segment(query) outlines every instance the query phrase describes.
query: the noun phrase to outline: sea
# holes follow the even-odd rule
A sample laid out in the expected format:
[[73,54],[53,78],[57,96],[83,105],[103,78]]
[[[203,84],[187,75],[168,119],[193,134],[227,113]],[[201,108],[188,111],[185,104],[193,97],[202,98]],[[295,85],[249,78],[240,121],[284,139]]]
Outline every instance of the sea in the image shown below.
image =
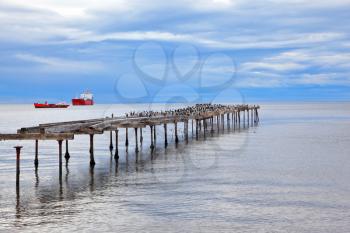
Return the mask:
[[[60,180],[58,165],[58,141],[39,141],[39,165],[37,170],[34,165],[35,141],[0,141],[0,232],[160,232],[324,232],[350,232],[350,102],[311,103],[263,103],[259,111],[260,123],[255,126],[236,128],[226,125],[224,130],[196,138],[189,125],[189,142],[185,143],[182,124],[178,125],[180,141],[176,146],[173,127],[169,126],[168,138],[169,146],[164,148],[163,126],[157,126],[156,150],[150,150],[150,128],[143,128],[143,140],[139,154],[135,152],[134,130],[129,128],[129,146],[125,147],[125,130],[121,129],[119,135],[119,161],[114,160],[114,152],[109,150],[109,132],[95,136],[95,154],[96,166],[92,169],[89,164],[89,136],[77,135],[69,144],[70,161],[64,162],[62,175]],[[118,116],[130,111],[169,109],[182,106],[164,106],[160,104],[123,104],[70,107],[66,109],[34,109],[32,105],[2,105],[0,107],[0,133],[15,133],[17,129],[52,122]],[[20,186],[16,189],[16,156],[14,146],[22,146],[21,161]]]

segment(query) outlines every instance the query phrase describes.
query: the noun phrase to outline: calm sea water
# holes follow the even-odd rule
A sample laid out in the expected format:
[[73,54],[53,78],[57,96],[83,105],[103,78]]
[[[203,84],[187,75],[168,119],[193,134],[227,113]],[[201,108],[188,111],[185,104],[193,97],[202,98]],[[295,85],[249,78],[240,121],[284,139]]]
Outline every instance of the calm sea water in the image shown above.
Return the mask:
[[[133,130],[129,132],[130,147],[127,153],[124,146],[124,131],[120,136],[120,161],[116,164],[109,151],[109,134],[96,136],[95,154],[96,166],[92,171],[89,166],[88,136],[78,136],[70,145],[71,158],[68,165],[63,168],[63,178],[60,184],[58,174],[58,147],[55,141],[39,142],[39,168],[36,172],[33,165],[34,153],[34,142],[0,142],[0,231],[47,232],[81,231],[88,232],[120,232],[124,231],[139,232],[350,232],[350,103],[309,103],[305,104],[264,104],[260,112],[261,125],[237,132],[231,129],[197,141],[191,137],[188,146],[184,142],[180,125],[180,144],[175,148],[173,136],[169,136],[170,144],[166,150],[163,146],[162,127],[157,128],[157,150],[152,154],[149,148],[149,127],[143,131],[145,139],[140,153],[135,156]],[[0,133],[13,132],[20,127],[55,121],[91,118],[108,116],[112,113],[121,114],[130,109],[148,109],[149,105],[100,105],[62,110],[35,110],[29,105],[0,105]],[[15,151],[12,146],[22,145],[21,176],[20,194],[16,196],[15,177]],[[163,106],[152,106],[159,109]]]

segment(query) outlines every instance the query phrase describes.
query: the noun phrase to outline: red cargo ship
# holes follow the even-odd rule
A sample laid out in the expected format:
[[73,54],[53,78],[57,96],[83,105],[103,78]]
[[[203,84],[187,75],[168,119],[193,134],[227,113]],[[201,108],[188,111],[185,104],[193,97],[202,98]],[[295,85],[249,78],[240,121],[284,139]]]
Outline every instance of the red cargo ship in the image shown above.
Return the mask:
[[93,94],[91,92],[87,91],[85,92],[81,94],[80,93],[80,98],[76,98],[72,99],[72,103],[74,106],[89,105],[93,105],[94,103],[93,98]]
[[64,103],[51,104],[47,103],[47,101],[44,103],[34,103],[34,107],[37,108],[65,108],[69,107],[69,105]]

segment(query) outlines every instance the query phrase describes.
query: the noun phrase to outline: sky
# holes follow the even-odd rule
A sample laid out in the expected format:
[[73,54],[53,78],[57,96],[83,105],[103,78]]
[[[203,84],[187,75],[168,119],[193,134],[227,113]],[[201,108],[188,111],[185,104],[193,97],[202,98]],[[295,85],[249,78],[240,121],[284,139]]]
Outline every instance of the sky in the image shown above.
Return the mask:
[[249,0],[176,0],[172,1],[152,0],[148,1],[136,0],[0,0],[0,103],[30,103],[38,101],[68,101],[85,90],[93,91],[96,103],[143,102],[191,102],[210,101],[214,102],[317,101],[350,101],[350,0],[267,0],[263,1]]

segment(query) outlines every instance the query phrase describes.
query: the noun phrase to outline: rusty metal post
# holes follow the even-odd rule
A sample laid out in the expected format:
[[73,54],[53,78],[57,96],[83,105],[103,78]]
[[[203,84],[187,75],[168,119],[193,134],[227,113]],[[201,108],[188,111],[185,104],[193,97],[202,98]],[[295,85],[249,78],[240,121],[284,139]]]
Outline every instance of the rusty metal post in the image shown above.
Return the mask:
[[90,135],[90,166],[92,166],[92,168],[95,164],[94,153],[94,134],[90,134],[89,137]]

